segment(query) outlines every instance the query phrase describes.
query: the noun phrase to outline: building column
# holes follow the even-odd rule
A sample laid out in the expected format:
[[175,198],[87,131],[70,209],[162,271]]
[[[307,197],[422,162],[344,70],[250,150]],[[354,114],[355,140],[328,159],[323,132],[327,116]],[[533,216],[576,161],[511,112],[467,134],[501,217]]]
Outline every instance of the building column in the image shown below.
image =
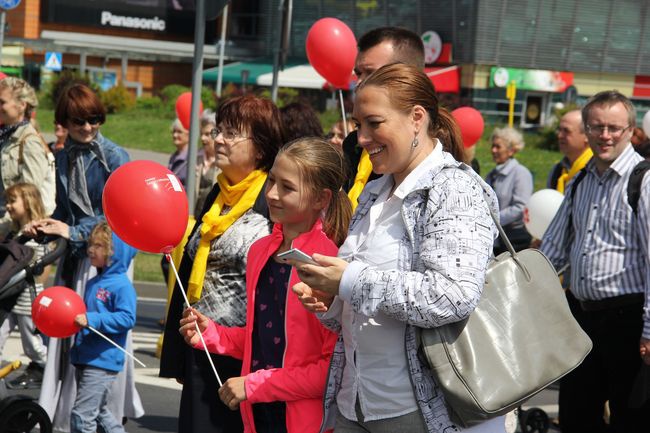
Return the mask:
[[83,53],[80,53],[79,64],[79,68],[81,76],[85,75],[87,66],[87,53],[85,52],[81,52]]
[[123,53],[121,57],[121,79],[122,83],[126,83],[127,81],[128,61],[128,54],[124,53]]

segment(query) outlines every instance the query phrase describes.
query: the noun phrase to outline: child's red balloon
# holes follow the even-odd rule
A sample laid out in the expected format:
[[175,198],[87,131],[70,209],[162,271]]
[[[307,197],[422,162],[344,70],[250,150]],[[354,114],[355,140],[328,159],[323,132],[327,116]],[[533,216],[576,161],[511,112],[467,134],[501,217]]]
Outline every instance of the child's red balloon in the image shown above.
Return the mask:
[[81,329],[74,322],[77,315],[86,313],[86,308],[84,303],[80,296],[73,290],[62,286],[54,286],[46,289],[37,296],[32,305],[32,317],[35,325],[42,333],[50,337],[57,338],[65,338],[75,334]]
[[124,164],[112,173],[105,185],[102,199],[103,209],[108,223],[117,236],[130,245],[143,251],[154,253],[168,253],[181,242],[188,223],[189,209],[186,193],[179,179],[167,168],[155,162],[146,160],[139,160]]
[[[175,106],[177,117],[180,121],[182,125],[186,130],[190,129],[191,102],[192,98],[192,92],[183,92],[177,99]],[[202,101],[199,101],[199,115],[203,110],[203,106]]]

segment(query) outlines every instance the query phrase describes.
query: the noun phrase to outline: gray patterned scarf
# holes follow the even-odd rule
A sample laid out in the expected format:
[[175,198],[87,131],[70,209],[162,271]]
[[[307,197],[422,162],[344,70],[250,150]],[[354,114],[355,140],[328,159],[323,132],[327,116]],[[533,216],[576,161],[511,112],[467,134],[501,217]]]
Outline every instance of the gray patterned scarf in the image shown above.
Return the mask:
[[69,136],[66,140],[64,149],[68,154],[68,190],[69,200],[76,205],[88,216],[95,216],[92,204],[89,197],[84,156],[91,152],[105,168],[108,172],[109,170],[101,145],[103,138],[99,132],[96,137],[89,143],[79,143],[75,141]]

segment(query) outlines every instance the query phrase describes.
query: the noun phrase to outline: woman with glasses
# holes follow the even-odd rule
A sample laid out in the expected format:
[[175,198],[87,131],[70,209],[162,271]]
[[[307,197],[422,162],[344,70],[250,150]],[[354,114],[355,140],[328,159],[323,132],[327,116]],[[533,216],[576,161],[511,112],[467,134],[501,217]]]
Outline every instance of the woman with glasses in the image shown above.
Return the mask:
[[[13,77],[6,77],[0,81],[0,159],[1,165],[0,192],[17,183],[30,183],[38,186],[45,206],[45,211],[47,215],[51,214],[55,206],[54,158],[41,136],[31,124],[30,120],[38,103],[34,89],[22,79]],[[0,197],[0,208],[3,215],[0,219],[0,236],[4,237],[11,230],[11,219],[5,211],[4,199]]]
[[[495,128],[490,139],[492,157],[497,166],[487,174],[486,181],[494,190],[498,198],[500,222],[504,229],[509,239],[516,251],[526,248],[530,245],[532,238],[523,225],[524,208],[533,193],[533,178],[531,172],[514,158],[515,154],[523,149],[525,144],[521,133],[513,128]],[[495,241],[494,248],[495,256],[507,250],[500,238]]]
[[[56,284],[68,287],[83,295],[86,281],[96,275],[96,269],[91,266],[86,254],[88,238],[93,227],[103,220],[102,193],[106,182],[111,173],[130,159],[127,152],[101,134],[100,129],[106,118],[106,111],[96,94],[84,84],[74,84],[64,90],[59,99],[55,111],[55,121],[68,129],[68,135],[63,149],[56,153],[56,207],[51,217],[34,222],[25,231],[34,236],[51,235],[63,237],[69,241],[67,253],[57,267]],[[75,396],[74,368],[66,358],[71,340],[50,338],[48,348],[48,356],[39,403],[49,414],[56,430],[68,431],[70,412]],[[118,376],[111,389],[112,403],[109,407],[115,418],[120,420],[124,417],[136,418],[145,414],[135,387],[132,360]],[[132,340],[129,333],[127,345],[128,350]]]
[[[244,326],[246,315],[245,265],[250,244],[272,232],[263,187],[278,150],[285,140],[279,111],[271,101],[250,95],[230,99],[219,106],[216,116],[216,127],[210,132],[215,140],[216,164],[221,171],[217,178],[217,183],[209,194],[186,245],[179,269],[180,279],[192,306],[215,322],[228,327]],[[243,428],[239,411],[232,411],[220,401],[217,391],[219,386],[205,353],[187,346],[177,330],[184,306],[178,283],[173,291],[167,318],[160,364],[160,376],[174,378],[183,384],[178,425],[179,433],[241,432]],[[222,382],[241,375],[241,362],[232,358],[211,354]]]

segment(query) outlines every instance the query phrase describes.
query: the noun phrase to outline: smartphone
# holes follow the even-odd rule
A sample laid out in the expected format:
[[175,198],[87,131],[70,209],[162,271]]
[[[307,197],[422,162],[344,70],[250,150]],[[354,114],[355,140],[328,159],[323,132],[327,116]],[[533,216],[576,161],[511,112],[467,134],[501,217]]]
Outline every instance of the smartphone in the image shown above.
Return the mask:
[[290,259],[310,264],[320,266],[318,263],[313,260],[310,256],[296,248],[293,248],[289,250],[278,254],[276,258],[283,259]]

